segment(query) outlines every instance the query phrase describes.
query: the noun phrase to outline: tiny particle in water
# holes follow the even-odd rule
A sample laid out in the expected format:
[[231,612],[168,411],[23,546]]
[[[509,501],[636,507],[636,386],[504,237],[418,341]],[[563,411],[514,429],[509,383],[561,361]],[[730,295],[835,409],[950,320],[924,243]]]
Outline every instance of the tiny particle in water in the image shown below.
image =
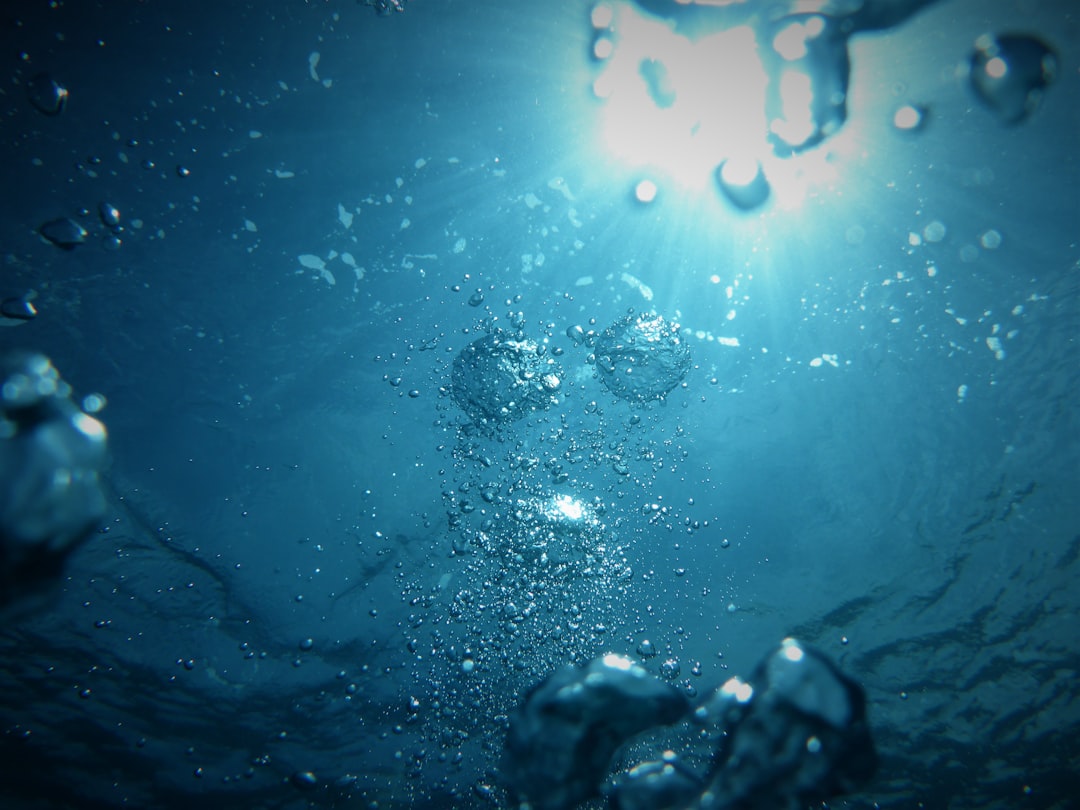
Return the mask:
[[408,392],[408,396],[415,399],[421,397],[421,393],[418,389],[413,389]]
[[308,771],[296,772],[291,776],[291,781],[294,786],[300,789],[309,789],[317,786],[318,782],[317,778],[313,772]]
[[186,178],[190,176],[191,172],[187,167],[180,165],[176,166],[176,173],[178,177],[182,178]]
[[943,223],[938,220],[934,220],[924,227],[922,236],[927,243],[934,243],[941,242],[944,238],[947,232],[946,227]]
[[1002,244],[1002,238],[1001,233],[994,229],[991,229],[983,233],[980,239],[980,243],[983,248],[990,250],[997,249]]

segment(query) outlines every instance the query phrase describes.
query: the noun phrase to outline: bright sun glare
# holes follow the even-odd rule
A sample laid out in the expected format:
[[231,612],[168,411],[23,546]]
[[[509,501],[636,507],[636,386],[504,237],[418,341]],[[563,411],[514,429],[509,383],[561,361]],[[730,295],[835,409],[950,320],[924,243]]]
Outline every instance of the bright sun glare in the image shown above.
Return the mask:
[[738,27],[692,42],[657,21],[644,18],[628,6],[618,6],[617,23],[618,41],[592,88],[597,97],[606,100],[604,140],[613,155],[635,166],[656,165],[685,186],[703,185],[717,165],[730,157],[763,157],[768,151],[763,101],[766,77],[757,54],[754,33],[749,27]]
[[[596,5],[590,18],[594,29],[593,54],[597,69],[592,86],[594,96],[602,103],[602,143],[609,156],[629,167],[697,191],[719,186],[732,203],[749,211],[770,195],[780,208],[797,209],[812,185],[834,181],[835,167],[811,152],[778,157],[769,134],[799,146],[814,134],[813,104],[816,78],[803,71],[808,42],[820,33],[817,18],[810,15],[778,33],[775,42],[759,43],[759,33],[747,24],[692,39],[641,13],[629,2],[607,2]],[[763,46],[790,63],[774,78],[783,104],[783,117],[769,122],[766,102],[770,78],[761,54]]]

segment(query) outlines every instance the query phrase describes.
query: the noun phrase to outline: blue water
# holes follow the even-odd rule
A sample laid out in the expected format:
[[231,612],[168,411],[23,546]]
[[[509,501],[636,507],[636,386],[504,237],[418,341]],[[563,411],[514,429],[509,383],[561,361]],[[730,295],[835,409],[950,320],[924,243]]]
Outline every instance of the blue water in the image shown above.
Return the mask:
[[[205,4],[151,2],[24,4],[4,15],[1,194],[4,296],[36,291],[37,319],[0,332],[0,346],[43,350],[79,394],[103,393],[110,446],[108,522],[72,558],[50,600],[10,616],[0,637],[0,793],[5,807],[507,807],[497,773],[506,715],[522,692],[557,666],[652,641],[687,690],[703,692],[752,666],[787,634],[818,646],[864,686],[882,763],[875,781],[837,807],[1076,808],[1080,574],[1080,228],[1078,147],[1080,23],[1071,3],[941,2],[894,29],[855,38],[847,124],[831,139],[784,165],[802,167],[801,195],[742,213],[708,183],[684,186],[662,166],[621,163],[599,138],[608,107],[589,90],[602,68],[591,60],[587,4],[417,0],[385,19],[353,2]],[[565,372],[559,403],[491,433],[474,429],[449,394],[452,359],[472,339],[515,322],[555,352]],[[634,307],[681,323],[694,358],[688,375],[662,402],[626,403],[606,391],[566,328],[603,329]],[[1018,30],[1044,37],[1062,57],[1060,75],[1027,121],[1004,126],[958,74],[980,33]],[[588,561],[562,570],[513,556],[514,503],[535,494],[570,496],[599,510],[605,536]],[[62,115],[47,117],[27,103],[21,84],[41,70],[61,79],[71,94]],[[91,239],[68,253],[40,239],[38,225],[68,215],[85,224]],[[904,102],[929,110],[923,130],[897,131],[890,116]],[[125,227],[117,250],[96,215],[101,201],[117,206]],[[661,190],[650,205],[634,200],[634,184],[649,177]]]

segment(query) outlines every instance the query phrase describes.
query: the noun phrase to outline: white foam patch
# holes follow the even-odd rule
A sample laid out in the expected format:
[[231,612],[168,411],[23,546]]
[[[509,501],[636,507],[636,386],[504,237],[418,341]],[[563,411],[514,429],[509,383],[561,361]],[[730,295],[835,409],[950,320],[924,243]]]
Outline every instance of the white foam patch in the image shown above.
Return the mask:
[[645,300],[652,301],[654,296],[651,288],[646,285],[630,273],[623,272],[620,277],[621,281],[639,292]]
[[569,201],[574,201],[575,197],[569,188],[564,178],[560,177],[555,177],[548,181],[548,187],[559,192]]
[[343,206],[340,202],[338,205],[338,218],[342,225],[347,229],[351,228],[353,223],[354,215]]
[[826,363],[834,367],[839,367],[838,355],[834,354],[822,354],[822,355],[811,360],[809,365],[814,368],[822,367]]

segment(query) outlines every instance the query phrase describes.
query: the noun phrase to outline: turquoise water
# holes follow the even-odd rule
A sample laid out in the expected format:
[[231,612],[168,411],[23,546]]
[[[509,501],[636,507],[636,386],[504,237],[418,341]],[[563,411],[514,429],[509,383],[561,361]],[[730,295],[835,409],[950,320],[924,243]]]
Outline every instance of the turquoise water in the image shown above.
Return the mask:
[[[864,687],[882,767],[863,791],[838,807],[1069,808],[1076,792],[1080,418],[1077,16],[1069,4],[942,2],[889,29],[852,37],[846,121],[820,143],[787,157],[758,152],[771,194],[745,211],[724,196],[711,171],[741,143],[739,117],[709,108],[709,98],[741,99],[741,75],[719,72],[682,87],[701,112],[671,123],[665,77],[650,66],[627,91],[667,104],[621,124],[619,100],[593,91],[612,63],[589,56],[597,35],[585,3],[414,2],[387,18],[352,2],[207,8],[155,2],[24,8],[4,30],[3,296],[34,294],[37,318],[0,334],[0,346],[44,350],[80,394],[103,393],[111,452],[108,523],[73,556],[57,589],[8,619],[2,636],[0,793],[9,807],[407,807],[509,806],[497,773],[507,714],[525,690],[560,665],[653,645],[644,666],[695,695],[743,673],[788,634],[819,647]],[[519,331],[560,366],[554,401],[497,426],[477,426],[452,396],[453,361],[466,345],[497,329]],[[597,376],[591,345],[567,330],[602,332],[633,308],[681,325],[691,365],[667,396],[622,399]],[[1008,125],[975,95],[964,71],[979,35],[1016,30],[1040,37],[1060,56],[1059,74],[1027,118]],[[20,86],[46,70],[71,94],[55,117],[29,104]],[[57,217],[72,217],[88,231],[87,243],[62,251],[34,231]],[[910,105],[926,117],[914,130],[895,125],[895,111]],[[612,126],[666,137],[610,141]],[[100,221],[101,202],[119,211],[122,232]],[[656,183],[653,201],[641,202],[640,181]]]

